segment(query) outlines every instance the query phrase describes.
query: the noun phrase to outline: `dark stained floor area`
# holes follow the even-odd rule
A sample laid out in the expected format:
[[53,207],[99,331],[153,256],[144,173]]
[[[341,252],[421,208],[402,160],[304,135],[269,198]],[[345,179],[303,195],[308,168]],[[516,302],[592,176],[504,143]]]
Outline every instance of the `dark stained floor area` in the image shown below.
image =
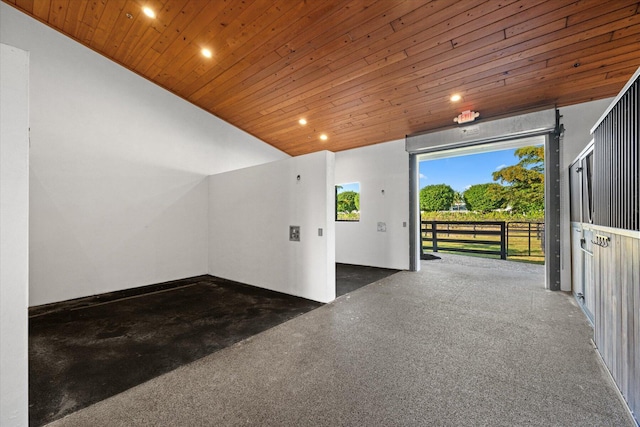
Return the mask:
[[398,272],[399,270],[344,264],[336,264],[336,297],[352,292],[362,287],[375,282]]
[[40,426],[130,388],[284,322],[322,305],[312,301],[208,276],[194,278],[39,307],[30,310],[29,329],[29,413],[31,426]]
[[[312,301],[205,275],[198,277],[30,308],[29,331],[29,413],[31,426],[40,426],[95,403],[266,330],[322,305]],[[338,264],[336,268],[337,296],[342,295],[398,272],[393,270]]]

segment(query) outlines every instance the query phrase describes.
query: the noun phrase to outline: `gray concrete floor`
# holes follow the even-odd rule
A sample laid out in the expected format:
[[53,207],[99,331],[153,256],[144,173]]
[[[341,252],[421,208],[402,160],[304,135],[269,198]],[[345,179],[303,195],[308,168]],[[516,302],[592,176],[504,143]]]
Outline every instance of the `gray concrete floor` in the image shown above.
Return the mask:
[[570,295],[543,290],[543,266],[443,254],[442,259],[423,262],[421,273],[400,272],[344,296],[333,302],[241,342],[56,421],[51,426],[141,426],[154,425],[225,426],[232,425],[291,426],[423,426],[427,425],[554,426],[634,426],[591,344],[592,331],[583,314]]

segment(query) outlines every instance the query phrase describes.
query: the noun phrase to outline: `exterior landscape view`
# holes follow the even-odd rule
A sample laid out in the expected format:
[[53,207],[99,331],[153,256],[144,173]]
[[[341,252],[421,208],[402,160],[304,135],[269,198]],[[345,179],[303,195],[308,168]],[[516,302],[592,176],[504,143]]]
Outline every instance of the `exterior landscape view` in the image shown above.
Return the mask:
[[420,162],[420,205],[422,224],[422,244],[424,252],[450,252],[481,256],[499,257],[506,259],[540,263],[544,263],[544,146],[526,146],[521,148],[425,161]]

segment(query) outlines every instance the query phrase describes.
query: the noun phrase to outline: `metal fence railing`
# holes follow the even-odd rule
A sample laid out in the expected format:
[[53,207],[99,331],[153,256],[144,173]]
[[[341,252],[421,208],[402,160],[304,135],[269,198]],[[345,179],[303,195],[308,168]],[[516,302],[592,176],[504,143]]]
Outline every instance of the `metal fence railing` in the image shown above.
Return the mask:
[[506,248],[506,226],[504,221],[487,222],[471,221],[421,221],[422,250],[456,252],[500,256],[501,259],[506,259],[507,255]]
[[[544,222],[507,222],[507,232],[506,236],[507,240],[507,248],[510,248],[509,242],[516,243],[514,242],[526,241],[526,253],[529,257],[538,255],[544,257]],[[525,250],[525,247],[519,248],[523,245],[518,245],[518,252],[523,254]]]
[[504,260],[509,257],[537,261],[544,259],[544,222],[473,221],[450,221],[422,220],[421,225],[421,239],[423,251],[464,253],[499,257]]

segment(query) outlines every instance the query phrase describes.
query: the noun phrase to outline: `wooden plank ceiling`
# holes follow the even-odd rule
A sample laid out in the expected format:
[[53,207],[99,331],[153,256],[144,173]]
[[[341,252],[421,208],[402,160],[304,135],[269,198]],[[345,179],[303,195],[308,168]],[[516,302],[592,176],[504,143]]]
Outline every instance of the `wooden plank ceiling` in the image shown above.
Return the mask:
[[[454,125],[453,118],[466,109],[479,110],[482,119],[543,106],[563,106],[616,95],[640,64],[640,2],[635,0],[432,0],[90,0],[2,0],[181,97],[293,156],[325,149],[337,151],[403,138],[408,134]],[[150,18],[142,12],[143,5],[155,10],[156,18]],[[200,54],[203,47],[213,52],[209,59]],[[453,103],[449,96],[459,93],[463,100]],[[308,121],[304,126],[297,122],[302,117]]]

